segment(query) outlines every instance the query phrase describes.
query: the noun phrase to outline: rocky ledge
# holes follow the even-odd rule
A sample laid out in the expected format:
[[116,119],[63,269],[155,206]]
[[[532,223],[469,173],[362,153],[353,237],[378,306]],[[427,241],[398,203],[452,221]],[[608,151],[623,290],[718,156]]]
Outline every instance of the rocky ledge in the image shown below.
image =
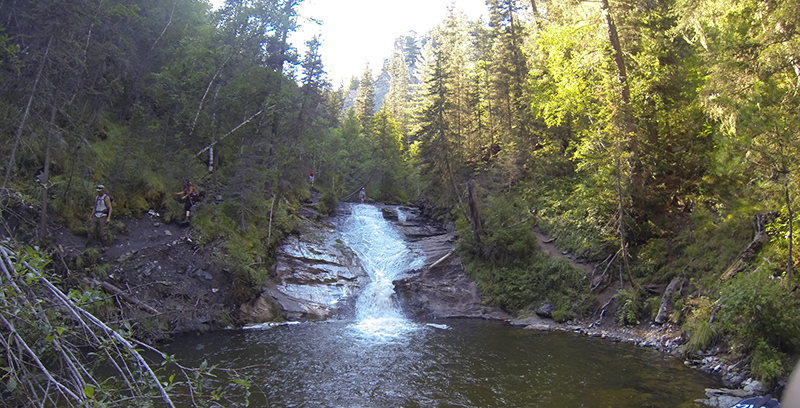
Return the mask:
[[338,216],[325,222],[317,222],[309,223],[302,229],[301,234],[288,237],[281,245],[277,253],[275,270],[269,280],[264,284],[260,296],[256,302],[243,306],[241,316],[246,323],[256,324],[278,320],[300,321],[311,320],[324,320],[335,316],[350,306],[354,297],[369,280],[354,253],[342,243],[335,228]]
[[454,254],[456,237],[454,232],[429,219],[422,217],[416,208],[402,207],[405,218],[396,222],[406,237],[409,246],[423,257],[423,266],[408,273],[408,277],[394,281],[395,291],[399,302],[408,313],[418,319],[429,319],[463,317],[510,320],[511,316],[497,307],[483,306],[483,297],[474,281],[467,275],[459,257]]

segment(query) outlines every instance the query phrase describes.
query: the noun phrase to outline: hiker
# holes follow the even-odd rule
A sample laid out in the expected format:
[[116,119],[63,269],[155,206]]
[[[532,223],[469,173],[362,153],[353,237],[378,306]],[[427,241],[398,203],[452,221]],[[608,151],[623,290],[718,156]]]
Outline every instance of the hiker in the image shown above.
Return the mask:
[[182,223],[188,223],[191,215],[191,209],[193,206],[193,202],[197,195],[197,192],[193,184],[185,177],[183,179],[184,183],[183,190],[174,194],[179,195],[184,202],[185,218]]
[[312,171],[309,175],[308,180],[312,187],[313,187],[314,181],[314,174]]
[[96,193],[94,206],[88,220],[89,224],[88,239],[86,244],[87,248],[91,244],[93,240],[97,240],[101,242],[101,250],[105,251],[107,246],[106,227],[110,220],[112,212],[112,206],[110,197],[105,192],[104,186],[101,184],[96,185]]
[[359,196],[362,204],[363,202],[364,204],[366,197],[365,189],[362,187],[359,193]]

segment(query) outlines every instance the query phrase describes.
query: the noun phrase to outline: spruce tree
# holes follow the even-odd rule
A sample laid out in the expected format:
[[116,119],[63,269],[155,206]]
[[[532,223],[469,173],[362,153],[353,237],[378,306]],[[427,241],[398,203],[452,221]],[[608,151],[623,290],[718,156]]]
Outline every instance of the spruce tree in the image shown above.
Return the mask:
[[355,102],[355,113],[361,125],[362,131],[366,134],[371,133],[372,124],[372,120],[375,110],[375,94],[371,70],[367,64],[363,73],[357,89],[357,96]]

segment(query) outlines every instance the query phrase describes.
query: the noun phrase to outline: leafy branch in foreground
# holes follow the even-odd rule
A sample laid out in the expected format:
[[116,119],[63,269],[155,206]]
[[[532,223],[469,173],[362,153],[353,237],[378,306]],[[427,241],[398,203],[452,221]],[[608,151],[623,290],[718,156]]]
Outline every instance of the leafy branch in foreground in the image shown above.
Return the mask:
[[[160,366],[148,360],[136,346],[145,346],[131,338],[132,329],[128,326],[112,328],[86,309],[101,296],[98,292],[71,290],[68,295],[56,286],[57,278],[43,272],[49,261],[37,251],[29,248],[18,252],[11,251],[7,242],[0,245],[0,336],[0,380],[8,392],[0,395],[0,403],[7,406],[29,405],[44,406],[151,406],[158,401],[165,406],[174,407],[173,399],[187,394],[191,406],[205,405],[209,401],[226,399],[224,393],[206,387],[205,383],[216,376],[210,373],[215,367],[205,365],[197,369],[182,367],[171,358],[151,347],[145,347],[163,360]],[[174,382],[175,374],[163,379],[173,367],[180,371],[186,379],[186,383]],[[230,371],[232,383],[247,389],[250,383]],[[182,388],[189,388],[186,393],[179,393]]]

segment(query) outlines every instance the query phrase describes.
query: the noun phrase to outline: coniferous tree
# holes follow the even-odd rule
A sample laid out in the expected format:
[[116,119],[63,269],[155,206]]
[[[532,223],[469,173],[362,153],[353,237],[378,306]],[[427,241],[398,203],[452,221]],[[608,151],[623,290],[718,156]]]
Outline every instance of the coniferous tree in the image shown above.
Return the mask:
[[372,126],[372,121],[375,111],[375,96],[374,83],[371,71],[367,65],[363,73],[358,86],[356,99],[355,102],[355,113],[361,125],[364,134],[370,134]]
[[419,144],[419,154],[418,159],[422,164],[422,174],[427,182],[428,189],[427,193],[434,197],[447,207],[451,207],[459,202],[461,194],[458,188],[452,166],[457,165],[456,144],[452,139],[452,125],[450,121],[452,110],[450,83],[451,76],[447,69],[447,62],[445,58],[445,53],[434,46],[429,46],[424,66],[425,74],[422,95],[422,105],[418,120],[419,128],[415,136]]
[[793,252],[794,236],[794,217],[793,204],[796,200],[798,167],[796,158],[800,152],[800,138],[796,137],[800,121],[800,98],[797,91],[800,80],[800,35],[795,28],[798,23],[797,5],[795,1],[785,2],[712,2],[704,1],[690,4],[684,1],[676,1],[680,17],[678,28],[688,38],[703,46],[703,56],[709,67],[708,81],[702,88],[702,104],[710,116],[720,121],[726,136],[720,146],[727,153],[744,158],[743,166],[729,167],[720,162],[720,167],[735,177],[746,175],[747,182],[758,181],[759,190],[781,208],[781,219],[774,227],[789,239],[780,244],[787,251],[784,284],[791,285],[796,256]]
[[[392,56],[389,61],[388,71],[390,79],[390,86],[389,91],[384,98],[383,104],[397,121],[401,134],[408,135],[410,127],[410,123],[411,117],[410,112],[411,90],[410,83],[409,68],[403,55],[403,37],[399,37],[395,42],[395,47]],[[410,141],[404,135],[403,140],[406,150]]]

